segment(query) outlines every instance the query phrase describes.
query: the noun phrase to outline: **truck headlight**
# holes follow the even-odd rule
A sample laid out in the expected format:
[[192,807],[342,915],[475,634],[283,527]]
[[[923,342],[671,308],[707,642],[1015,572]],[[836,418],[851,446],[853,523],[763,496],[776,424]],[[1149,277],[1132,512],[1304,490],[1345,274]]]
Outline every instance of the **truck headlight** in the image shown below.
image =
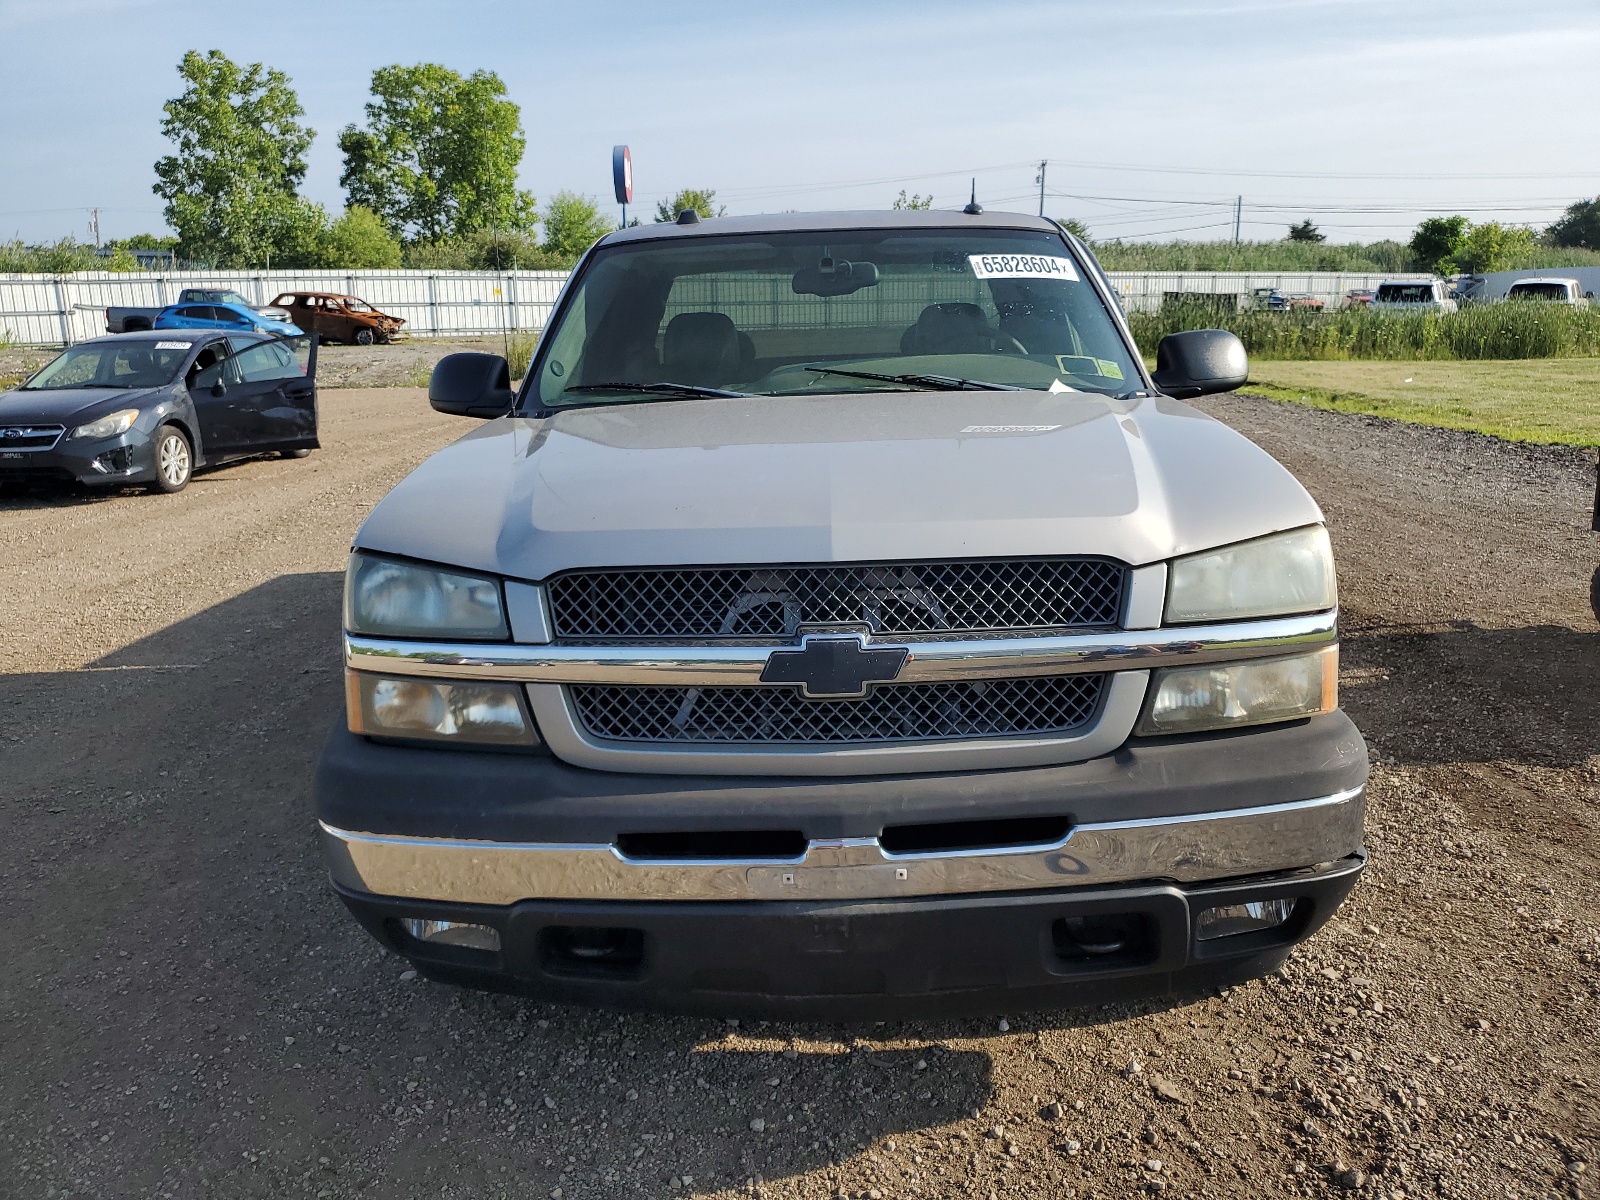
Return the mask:
[[1332,551],[1325,527],[1318,524],[1173,560],[1170,569],[1164,620],[1169,624],[1250,618],[1322,611],[1332,608],[1338,603]]
[[139,410],[135,408],[117,411],[73,429],[68,437],[75,438],[99,439],[119,435],[130,429],[139,415]]
[[348,726],[353,733],[370,736],[509,746],[532,746],[539,742],[518,686],[500,683],[452,682],[393,677],[348,671],[346,677]]
[[355,553],[350,558],[345,587],[345,626],[350,632],[378,636],[504,640],[509,637],[499,583],[495,579]]
[[1137,732],[1144,735],[1182,734],[1297,719],[1337,709],[1338,647],[1331,646],[1308,654],[1219,665],[1169,669],[1157,673],[1148,708]]

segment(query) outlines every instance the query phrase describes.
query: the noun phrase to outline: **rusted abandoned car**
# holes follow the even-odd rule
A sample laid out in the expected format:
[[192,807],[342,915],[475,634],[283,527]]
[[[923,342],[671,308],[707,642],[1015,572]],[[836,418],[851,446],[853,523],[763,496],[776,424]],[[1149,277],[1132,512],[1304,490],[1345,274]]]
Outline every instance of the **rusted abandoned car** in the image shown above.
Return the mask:
[[396,340],[405,320],[381,312],[366,302],[354,296],[330,293],[294,292],[279,295],[273,302],[273,306],[287,310],[290,320],[304,332],[318,334],[323,340],[368,345]]

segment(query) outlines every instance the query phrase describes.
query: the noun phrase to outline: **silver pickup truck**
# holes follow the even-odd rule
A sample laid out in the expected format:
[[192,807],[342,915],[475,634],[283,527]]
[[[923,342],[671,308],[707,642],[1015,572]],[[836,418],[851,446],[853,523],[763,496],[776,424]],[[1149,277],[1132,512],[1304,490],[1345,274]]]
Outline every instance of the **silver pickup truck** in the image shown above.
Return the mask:
[[1220,330],[1171,335],[1148,372],[1099,266],[1081,242],[1041,218],[969,211],[785,215],[635,227],[605,236],[573,271],[520,389],[498,356],[461,353],[439,363],[429,390],[435,409],[489,420],[423,464],[377,505],[356,536],[344,597],[347,717],[328,739],[315,783],[320,832],[335,890],[372,934],[429,978],[583,1003],[709,1012],[846,1018],[1008,1010],[1195,989],[1268,972],[1328,918],[1362,873],[1366,746],[1339,704],[1335,570],[1319,506],[1284,468],[1241,435],[1181,402],[1246,381],[1244,348]]

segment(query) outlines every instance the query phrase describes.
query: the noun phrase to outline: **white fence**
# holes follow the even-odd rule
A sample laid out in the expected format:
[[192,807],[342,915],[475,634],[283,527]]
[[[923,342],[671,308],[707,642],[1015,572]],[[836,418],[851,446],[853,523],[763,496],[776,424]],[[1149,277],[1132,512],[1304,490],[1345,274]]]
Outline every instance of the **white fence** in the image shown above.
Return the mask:
[[[0,340],[29,345],[66,345],[104,332],[106,307],[161,307],[174,302],[186,287],[229,288],[257,304],[266,304],[282,292],[302,290],[355,294],[382,310],[405,319],[408,334],[419,337],[494,335],[506,330],[541,330],[567,274],[559,271],[464,272],[397,271],[264,271],[260,272],[80,273],[69,275],[0,275]],[[1255,288],[1276,288],[1286,296],[1311,296],[1333,309],[1351,289],[1374,288],[1382,281],[1426,281],[1431,276],[1316,273],[1111,272],[1110,278],[1128,311],[1155,311],[1171,294],[1214,295],[1243,307]]]
[[408,334],[424,337],[498,334],[506,329],[542,329],[567,274],[559,271],[455,272],[447,271],[264,271],[256,272],[83,272],[70,275],[0,275],[0,339],[28,345],[65,345],[106,332],[106,307],[160,307],[176,302],[184,287],[232,289],[259,306],[288,291],[318,291],[357,295],[383,311],[405,319]]

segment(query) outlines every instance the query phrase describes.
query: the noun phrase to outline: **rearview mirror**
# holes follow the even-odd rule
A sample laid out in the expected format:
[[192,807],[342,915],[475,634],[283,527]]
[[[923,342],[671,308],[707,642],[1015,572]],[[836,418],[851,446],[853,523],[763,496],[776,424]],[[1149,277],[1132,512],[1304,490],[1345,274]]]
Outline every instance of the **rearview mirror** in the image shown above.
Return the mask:
[[818,266],[798,270],[792,278],[791,284],[794,294],[824,297],[848,295],[867,287],[876,286],[880,280],[878,268],[873,262],[854,262],[823,258]]
[[445,356],[434,366],[429,385],[429,402],[434,409],[443,413],[481,418],[490,418],[506,415],[513,402],[508,361],[500,356],[475,352],[461,352]]
[[1152,374],[1153,381],[1163,393],[1176,398],[1187,398],[1235,390],[1248,380],[1248,358],[1242,343],[1234,334],[1223,330],[1186,330],[1163,337],[1158,346],[1156,370]]

